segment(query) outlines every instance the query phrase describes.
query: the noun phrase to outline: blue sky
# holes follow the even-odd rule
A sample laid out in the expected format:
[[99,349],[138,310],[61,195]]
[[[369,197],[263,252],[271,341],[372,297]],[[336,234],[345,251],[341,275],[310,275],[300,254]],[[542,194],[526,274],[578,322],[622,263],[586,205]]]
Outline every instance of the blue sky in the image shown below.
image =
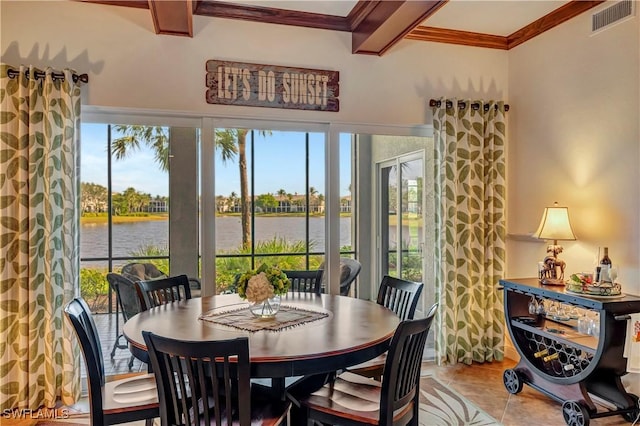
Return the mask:
[[[255,152],[256,163],[255,194],[271,193],[276,194],[278,190],[282,189],[291,194],[305,194],[304,168],[305,164],[305,132],[274,132],[265,136],[255,131]],[[160,170],[154,159],[153,153],[145,145],[140,150],[136,151],[125,159],[112,161],[113,191],[120,192],[131,186],[140,192],[164,196],[168,195],[168,174]],[[84,124],[81,129],[81,181],[100,184],[107,187],[107,124]],[[310,132],[309,143],[310,172],[309,185],[315,188],[319,193],[324,194],[324,134]],[[239,194],[240,190],[237,160],[225,165],[217,154],[216,163],[216,195],[228,196],[233,192]],[[350,162],[350,135],[342,133],[340,143],[340,195],[348,195],[351,169]],[[251,161],[248,134],[247,139],[247,154]],[[120,136],[113,132],[112,138]]]

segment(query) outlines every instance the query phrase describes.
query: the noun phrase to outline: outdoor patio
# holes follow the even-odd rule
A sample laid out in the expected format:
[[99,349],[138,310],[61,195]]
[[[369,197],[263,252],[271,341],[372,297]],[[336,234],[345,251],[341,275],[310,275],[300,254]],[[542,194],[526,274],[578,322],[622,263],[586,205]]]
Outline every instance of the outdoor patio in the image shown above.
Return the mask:
[[[93,317],[100,337],[103,355],[105,371],[106,376],[129,373],[130,372],[146,372],[147,368],[145,364],[135,359],[131,370],[130,371],[128,365],[131,354],[128,349],[117,349],[112,360],[110,355],[116,338],[116,313],[111,314],[94,314]],[[84,360],[81,362],[82,370],[82,377],[86,376]],[[123,321],[120,315],[118,330],[121,334]],[[125,343],[124,337],[119,340],[121,344]]]

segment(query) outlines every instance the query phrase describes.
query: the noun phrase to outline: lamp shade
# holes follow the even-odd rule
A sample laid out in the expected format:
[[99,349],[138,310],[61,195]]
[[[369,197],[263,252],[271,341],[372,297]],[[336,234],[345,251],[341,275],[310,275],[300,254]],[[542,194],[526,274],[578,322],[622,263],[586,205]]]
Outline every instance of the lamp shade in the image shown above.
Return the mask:
[[546,207],[543,214],[540,224],[534,236],[540,239],[553,240],[577,240],[571,226],[568,214],[568,207],[558,207],[556,202],[553,207]]

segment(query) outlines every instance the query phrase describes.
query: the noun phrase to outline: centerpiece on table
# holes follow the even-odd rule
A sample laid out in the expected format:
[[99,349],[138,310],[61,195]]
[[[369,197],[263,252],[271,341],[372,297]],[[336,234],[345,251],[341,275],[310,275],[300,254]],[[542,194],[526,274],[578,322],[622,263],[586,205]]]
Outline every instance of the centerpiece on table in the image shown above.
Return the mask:
[[281,298],[280,296],[287,293],[290,285],[290,281],[286,274],[281,271],[278,267],[262,264],[257,269],[248,271],[244,273],[238,278],[237,289],[239,296],[251,303],[250,308],[251,313],[257,317],[262,318],[273,318],[280,308]]

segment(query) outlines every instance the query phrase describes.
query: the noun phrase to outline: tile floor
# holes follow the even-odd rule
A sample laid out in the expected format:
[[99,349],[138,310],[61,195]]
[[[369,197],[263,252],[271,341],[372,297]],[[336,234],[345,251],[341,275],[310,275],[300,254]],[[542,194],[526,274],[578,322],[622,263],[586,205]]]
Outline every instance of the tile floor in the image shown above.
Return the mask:
[[[521,392],[515,395],[509,394],[504,387],[502,375],[505,369],[514,367],[518,362],[511,360],[506,360],[502,362],[469,365],[459,364],[452,366],[438,366],[432,363],[423,363],[422,375],[428,371],[444,383],[450,386],[502,424],[506,426],[561,426],[565,424],[560,403],[526,385]],[[616,415],[609,417],[591,419],[590,426],[604,426],[631,425],[622,416]]]

